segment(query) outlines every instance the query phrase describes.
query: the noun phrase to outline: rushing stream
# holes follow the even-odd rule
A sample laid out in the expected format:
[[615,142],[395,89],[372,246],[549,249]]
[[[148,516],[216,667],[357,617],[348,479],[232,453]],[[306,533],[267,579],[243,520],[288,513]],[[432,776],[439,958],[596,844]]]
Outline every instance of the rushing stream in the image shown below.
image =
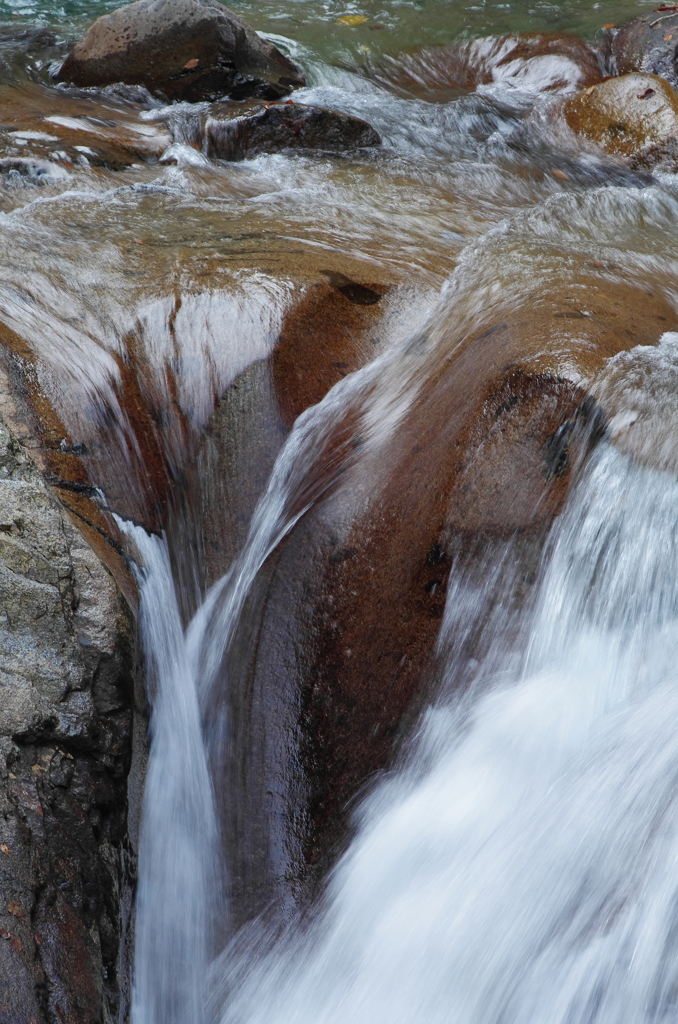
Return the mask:
[[[304,619],[293,594],[274,582],[297,570],[314,602],[314,531],[333,538],[332,572],[352,557],[354,524],[385,514],[401,451],[415,451],[412,427],[438,376],[469,338],[504,329],[507,309],[538,315],[543,296],[561,296],[577,309],[555,315],[585,322],[620,289],[637,289],[678,310],[678,186],[672,173],[642,174],[574,140],[549,116],[555,102],[578,87],[554,62],[499,71],[476,90],[434,102],[388,83],[402,50],[509,31],[568,30],[588,35],[646,9],[630,0],[539,2],[272,0],[237,5],[238,12],[305,66],[309,84],[294,97],[363,117],[379,131],[383,149],[349,156],[271,154],[234,164],[209,159],[201,142],[208,104],[163,104],[120,92],[66,94],[47,77],[83,26],[118,0],[0,0],[0,58],[7,123],[0,124],[0,309],[18,361],[51,406],[57,423],[44,446],[83,457],[97,507],[114,517],[138,583],[151,742],[141,827],[131,1019],[133,1024],[653,1024],[678,1020],[678,335],[660,313],[649,345],[632,343],[588,372],[586,339],[555,355],[536,345],[530,356],[540,373],[545,357],[606,409],[606,424],[590,423],[567,493],[532,548],[520,528],[454,557],[434,644],[435,668],[422,702],[398,732],[397,755],[353,799],[348,837],[305,890],[294,871],[304,857],[281,827],[266,848],[273,881],[261,897],[241,867],[252,839],[241,819],[244,794],[263,791],[261,820],[280,822],[298,796],[291,781],[267,767],[303,721],[277,674],[261,702],[253,657],[278,659],[290,676],[306,655],[292,630],[266,647],[257,625],[269,612]],[[358,279],[379,312],[355,366],[338,360],[332,387],[300,415],[278,420],[269,370],[262,371],[261,447],[237,435],[251,461],[209,462],[219,401],[253,367],[265,367],[287,318],[310,281]],[[237,718],[267,707],[274,724],[250,760],[236,761],[247,731]],[[122,138],[158,149],[159,158],[93,160],[93,138],[112,146]],[[239,520],[223,490],[227,472],[248,497]],[[56,129],[83,133],[84,143],[64,153]],[[337,21],[348,12],[366,16],[355,28]],[[428,563],[447,557],[434,546]]]

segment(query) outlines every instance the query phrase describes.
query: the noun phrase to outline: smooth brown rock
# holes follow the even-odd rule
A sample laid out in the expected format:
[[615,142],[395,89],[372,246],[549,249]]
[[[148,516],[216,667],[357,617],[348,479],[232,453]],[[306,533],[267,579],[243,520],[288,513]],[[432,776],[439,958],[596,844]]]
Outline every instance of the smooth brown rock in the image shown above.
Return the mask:
[[261,39],[242,19],[215,0],[138,0],[98,19],[69,54],[58,74],[59,80],[81,86],[103,86],[118,82],[141,85],[171,100],[201,101],[230,95],[236,98],[254,96],[271,99],[279,97],[304,84],[304,74],[273,45]]
[[674,87],[678,87],[678,71],[676,60],[678,49],[678,8],[674,5],[662,5],[659,9],[642,15],[627,22],[614,32],[611,42],[611,53],[617,73],[623,75],[632,72],[641,72],[661,76]]
[[494,81],[503,81],[539,92],[570,92],[600,81],[602,76],[598,52],[578,36],[550,33],[527,33],[523,35],[481,38],[462,44],[432,48],[390,59],[372,73],[376,79],[407,94],[433,101],[443,102]]
[[314,106],[288,102],[281,104],[271,104],[230,121],[208,120],[205,131],[206,149],[208,156],[234,161],[264,153],[274,153],[292,149],[309,149],[332,152],[341,152],[358,148],[379,146],[381,142],[380,136],[368,123],[356,117]]
[[655,75],[629,74],[590,87],[567,101],[564,110],[566,121],[571,129],[591,140],[611,154],[632,159],[634,167],[649,167],[661,161],[675,162],[678,158],[678,95],[667,82]]
[[230,837],[235,915],[242,920],[276,900],[283,908],[305,900],[342,844],[352,800],[374,774],[392,763],[402,732],[437,679],[435,650],[453,566],[455,587],[467,580],[470,595],[509,544],[518,573],[508,590],[483,590],[483,602],[465,622],[461,598],[449,611],[462,617],[452,634],[457,687],[464,688],[473,661],[483,654],[483,625],[496,611],[509,638],[512,610],[518,609],[538,568],[541,545],[566,496],[574,468],[604,429],[604,413],[590,397],[589,388],[607,357],[636,345],[654,344],[678,319],[666,300],[623,284],[605,284],[605,293],[583,285],[565,298],[540,296],[458,341],[452,317],[443,342],[440,333],[427,358],[427,338],[421,337],[422,357],[401,370],[417,374],[417,396],[395,427],[387,427],[373,449],[365,419],[373,401],[386,411],[388,398],[367,382],[351,394],[298,485],[298,502],[320,495],[263,567],[252,590],[226,670],[240,680],[237,702],[228,709],[231,743],[217,766],[225,787],[225,831]]

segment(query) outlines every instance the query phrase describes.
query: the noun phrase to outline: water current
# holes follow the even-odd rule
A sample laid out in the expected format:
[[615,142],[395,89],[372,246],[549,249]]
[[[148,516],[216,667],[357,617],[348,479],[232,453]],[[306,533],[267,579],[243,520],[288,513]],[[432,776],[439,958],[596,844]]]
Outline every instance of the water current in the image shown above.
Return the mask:
[[[48,75],[83,26],[118,0],[0,0],[1,81],[0,302],[2,326],[28,379],[49,401],[57,423],[44,446],[82,454],[96,503],[115,518],[137,580],[152,735],[141,826],[131,1021],[135,1024],[653,1024],[678,1020],[678,468],[676,407],[678,338],[667,323],[586,375],[586,339],[554,353],[539,343],[529,357],[587,388],[610,416],[573,469],[570,489],[537,547],[528,549],[519,531],[486,544],[470,564],[454,558],[434,644],[435,682],[401,734],[396,758],[353,798],[349,835],[323,883],[295,898],[291,841],[271,840],[277,888],[245,925],[235,899],[236,780],[255,760],[234,767],[234,706],[256,688],[251,663],[266,600],[299,612],[293,595],[266,590],[296,530],[310,531],[294,557],[302,565],[315,528],[347,537],[362,515],[381,516],[392,477],[430,383],[472,334],[481,339],[516,309],[539,310],[545,295],[574,302],[581,321],[619,289],[641,289],[678,311],[678,183],[673,174],[641,175],[570,137],[549,116],[553,104],[577,87],[551,63],[497,74],[478,90],[433,101],[388,84],[402,50],[511,31],[566,30],[588,35],[647,8],[630,0],[495,3],[484,0],[267,0],[233,7],[304,66],[309,82],[297,97],[367,118],[385,141],[381,151],[350,156],[272,154],[230,165],[209,159],[199,145],[208,105],[142,103],[128,94],[57,90]],[[384,288],[378,321],[358,363],[292,423],[266,427],[268,443],[227,466],[250,505],[237,522],[201,437],[218,435],[214,409],[232,384],[269,359],[290,311],[312,282],[339,274]],[[159,158],[95,161],[92,146],[122,139],[156,147]],[[278,820],[293,797],[290,780],[266,777]],[[277,696],[280,733],[295,734],[299,720],[283,689]],[[213,558],[201,530],[231,516],[216,532],[231,554]],[[300,656],[293,636],[274,649],[285,667]],[[346,13],[366,16],[354,28],[338,21]],[[275,405],[270,376],[261,391]]]

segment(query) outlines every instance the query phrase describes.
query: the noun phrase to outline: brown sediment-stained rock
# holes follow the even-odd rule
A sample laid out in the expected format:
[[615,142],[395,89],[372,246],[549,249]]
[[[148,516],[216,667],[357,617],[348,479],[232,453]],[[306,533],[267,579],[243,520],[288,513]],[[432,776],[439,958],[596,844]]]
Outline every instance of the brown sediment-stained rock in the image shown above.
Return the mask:
[[564,108],[565,119],[572,130],[594,142],[609,153],[630,159],[634,167],[643,168],[666,162],[673,164],[678,160],[678,95],[668,83],[656,75],[629,74],[589,87],[567,101]]
[[215,582],[228,568],[246,539],[252,513],[267,483],[276,458],[296,418],[310,406],[318,403],[337,382],[374,358],[383,349],[380,325],[385,317],[384,300],[391,287],[390,281],[360,282],[338,271],[326,270],[307,283],[297,301],[291,304],[271,355],[247,368],[223,395],[206,430],[201,447],[199,476],[203,492],[203,538],[208,582]]
[[622,75],[632,72],[640,72],[661,76],[674,87],[678,87],[678,68],[676,62],[678,50],[678,7],[674,4],[662,4],[656,10],[639,16],[621,25],[613,34],[610,46],[611,54],[617,74]]
[[59,80],[81,86],[103,86],[119,82],[140,85],[170,100],[202,101],[216,99],[228,95],[238,98],[250,96],[275,99],[304,84],[303,72],[272,44],[262,39],[238,16],[215,0],[138,0],[98,19],[67,57],[58,74]]
[[343,113],[315,106],[288,101],[283,104],[270,104],[229,121],[209,119],[205,129],[205,147],[208,156],[233,161],[241,160],[263,153],[275,153],[288,150],[309,149],[327,152],[343,152],[360,148],[380,146],[382,138],[366,121]]
[[[403,725],[420,705],[434,677],[434,655],[453,564],[455,587],[467,572],[470,582],[494,567],[502,545],[512,544],[519,574],[510,593],[495,593],[490,584],[472,618],[452,636],[457,647],[456,684],[463,687],[471,660],[481,658],[483,621],[495,605],[519,606],[538,566],[542,542],[566,495],[574,466],[604,429],[604,413],[590,397],[589,386],[606,359],[635,345],[650,345],[678,323],[678,317],[665,299],[638,288],[606,282],[604,291],[582,285],[565,298],[539,296],[468,337],[455,341],[452,321],[446,343],[439,337],[428,361],[422,356],[415,398],[372,451],[366,419],[376,392],[348,391],[343,419],[337,420],[333,482],[266,563],[256,581],[227,667],[243,681],[228,721],[233,741],[220,764],[229,797],[224,812],[230,837],[235,915],[240,921],[277,898],[284,905],[304,900],[344,834],[351,801],[373,774],[391,763]],[[315,470],[311,461],[301,490],[312,492]],[[463,617],[463,591],[449,612]],[[377,405],[387,417],[389,406],[384,395]],[[239,817],[247,806],[250,820]]]
[[600,56],[596,49],[576,35],[537,32],[510,36],[481,38],[466,43],[430,48],[389,59],[371,73],[377,80],[406,94],[433,101],[443,102],[473,90],[482,84],[501,82],[535,92],[569,93],[602,80]]

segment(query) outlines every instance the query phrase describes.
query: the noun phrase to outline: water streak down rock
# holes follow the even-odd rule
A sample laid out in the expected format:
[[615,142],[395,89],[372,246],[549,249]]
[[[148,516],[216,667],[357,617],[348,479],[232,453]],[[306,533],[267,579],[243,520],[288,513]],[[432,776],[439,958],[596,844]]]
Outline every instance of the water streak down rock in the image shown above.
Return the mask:
[[194,102],[225,97],[242,98],[252,96],[275,99],[304,84],[304,74],[273,45],[260,38],[242,19],[215,0],[139,0],[98,19],[69,54],[58,74],[59,80],[81,86],[104,86],[119,82],[143,86],[167,99]]

